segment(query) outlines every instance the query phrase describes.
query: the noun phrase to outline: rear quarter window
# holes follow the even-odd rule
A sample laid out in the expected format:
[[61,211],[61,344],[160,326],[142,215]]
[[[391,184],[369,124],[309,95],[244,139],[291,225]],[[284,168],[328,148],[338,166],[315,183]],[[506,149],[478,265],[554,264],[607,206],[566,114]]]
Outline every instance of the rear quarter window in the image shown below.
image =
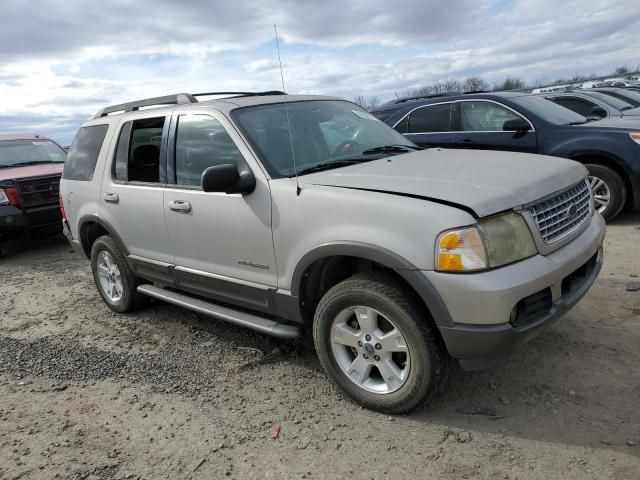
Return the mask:
[[108,128],[107,124],[84,127],[80,128],[70,148],[68,155],[68,159],[64,167],[62,178],[69,180],[90,181],[93,177],[98,157],[104,141]]

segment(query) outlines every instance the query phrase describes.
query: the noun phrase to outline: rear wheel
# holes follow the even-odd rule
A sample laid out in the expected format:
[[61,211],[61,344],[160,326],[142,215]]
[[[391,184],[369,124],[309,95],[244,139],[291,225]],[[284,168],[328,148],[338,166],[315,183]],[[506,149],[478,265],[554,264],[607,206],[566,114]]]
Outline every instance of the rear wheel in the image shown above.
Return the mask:
[[352,277],[335,286],[324,295],[317,308],[314,320],[314,340],[318,356],[330,379],[348,395],[367,408],[388,413],[401,413],[406,412],[426,402],[445,379],[448,371],[450,360],[425,308],[398,282],[391,275],[367,274]]
[[612,220],[619,214],[626,202],[627,193],[626,186],[623,179],[617,172],[610,168],[599,164],[585,164],[589,172],[589,179],[593,196],[595,209],[608,221]]
[[101,296],[108,307],[117,312],[124,313],[142,304],[146,299],[136,291],[138,283],[124,256],[113,239],[106,235],[100,237],[93,243],[91,251],[91,264],[94,280]]

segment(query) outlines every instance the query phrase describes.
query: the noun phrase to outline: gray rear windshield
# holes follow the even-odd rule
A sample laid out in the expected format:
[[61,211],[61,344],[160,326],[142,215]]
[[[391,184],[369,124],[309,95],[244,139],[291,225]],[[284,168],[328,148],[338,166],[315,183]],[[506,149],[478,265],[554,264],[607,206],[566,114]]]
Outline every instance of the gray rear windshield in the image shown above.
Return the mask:
[[[413,148],[413,143],[366,111],[348,101],[316,100],[271,104],[241,108],[232,112],[232,116],[261,158],[270,175],[275,178],[291,176],[295,173],[293,162],[294,155],[298,171],[338,159],[358,158],[366,150],[387,145],[405,145]],[[379,158],[371,155],[371,160]]]

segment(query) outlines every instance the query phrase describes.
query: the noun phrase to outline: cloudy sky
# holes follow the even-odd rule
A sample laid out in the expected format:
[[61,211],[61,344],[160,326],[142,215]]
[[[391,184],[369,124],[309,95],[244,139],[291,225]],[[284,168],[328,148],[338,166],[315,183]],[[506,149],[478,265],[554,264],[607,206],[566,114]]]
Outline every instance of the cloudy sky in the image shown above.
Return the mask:
[[4,0],[0,1],[0,133],[25,132],[44,133],[65,144],[71,141],[80,123],[105,105],[169,93],[220,90],[258,90],[281,89],[272,25],[278,24],[288,92],[328,94],[352,98],[355,94],[375,95],[383,99],[435,80],[479,74],[491,83],[513,74],[528,81],[547,80],[576,73],[606,73],[621,63],[634,67],[640,63],[640,10],[636,0],[407,0],[400,2],[377,0],[211,0],[151,1],[103,0],[99,3],[80,0]]

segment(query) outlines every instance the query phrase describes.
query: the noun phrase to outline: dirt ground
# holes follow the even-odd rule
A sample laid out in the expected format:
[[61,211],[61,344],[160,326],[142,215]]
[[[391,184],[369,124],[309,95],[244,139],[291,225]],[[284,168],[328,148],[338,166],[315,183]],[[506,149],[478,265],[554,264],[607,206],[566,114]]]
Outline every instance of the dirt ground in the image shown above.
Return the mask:
[[[640,479],[640,291],[625,291],[628,282],[640,281],[640,215],[626,214],[607,228],[605,267],[592,291],[570,313],[500,367],[469,374],[455,368],[446,388],[429,406],[404,416],[390,417],[362,409],[344,397],[327,381],[313,352],[158,302],[136,314],[116,315],[106,308],[95,289],[88,261],[73,254],[62,238],[7,244],[0,265],[0,479],[199,479],[222,478],[395,479],[401,478],[560,479]],[[278,438],[271,438],[275,423],[282,426]]]

